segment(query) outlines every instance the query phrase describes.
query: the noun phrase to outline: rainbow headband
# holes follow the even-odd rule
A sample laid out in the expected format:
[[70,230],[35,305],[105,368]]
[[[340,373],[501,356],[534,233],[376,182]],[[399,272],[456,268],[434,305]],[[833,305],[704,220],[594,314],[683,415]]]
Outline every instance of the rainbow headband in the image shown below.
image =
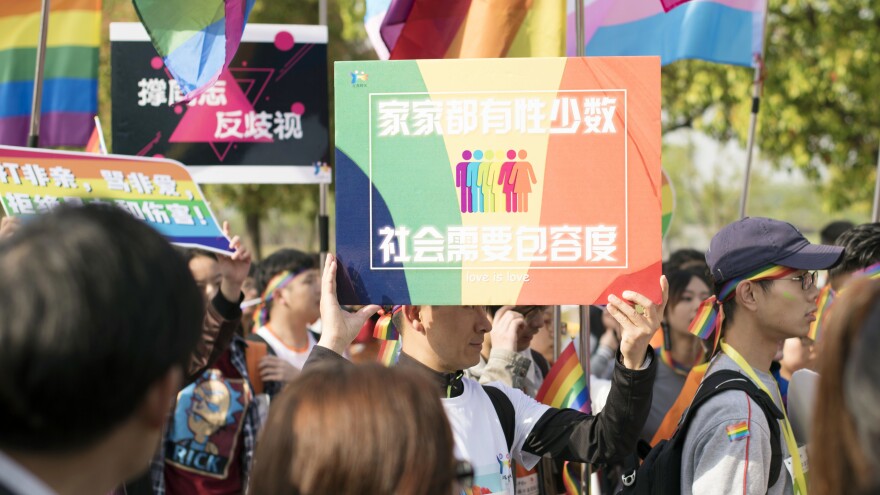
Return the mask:
[[697,312],[696,316],[690,324],[688,331],[704,340],[708,339],[714,332],[715,336],[715,343],[712,349],[717,348],[717,344],[720,337],[720,330],[724,317],[722,304],[734,297],[736,288],[742,281],[776,280],[786,278],[799,270],[777,265],[768,265],[745,275],[731,279],[722,285],[717,298],[713,296],[703,302]]
[[381,311],[381,315],[374,327],[373,337],[380,340],[399,340],[399,333],[392,320],[394,314],[400,311],[404,307],[401,305],[394,305],[390,311]]
[[269,282],[260,299],[261,301],[255,310],[254,315],[255,328],[259,328],[265,325],[268,321],[269,303],[274,297],[275,292],[284,288],[298,275],[302,272],[300,271],[289,271],[285,270],[274,276]]

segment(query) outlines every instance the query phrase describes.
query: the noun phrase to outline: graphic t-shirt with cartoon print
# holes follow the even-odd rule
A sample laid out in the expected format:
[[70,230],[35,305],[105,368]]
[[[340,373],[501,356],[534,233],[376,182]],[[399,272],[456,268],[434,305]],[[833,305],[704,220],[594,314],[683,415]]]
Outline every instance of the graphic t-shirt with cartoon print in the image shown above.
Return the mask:
[[232,364],[228,349],[209,370],[179,393],[173,417],[168,426],[170,432],[164,448],[166,491],[168,495],[197,493],[206,495],[243,493],[242,478],[242,427],[246,411],[251,398],[250,388]]
[[457,397],[441,399],[452,429],[456,445],[456,457],[470,461],[475,470],[474,487],[469,493],[514,495],[514,474],[512,470],[512,459],[527,469],[533,468],[541,458],[521,450],[525,441],[537,421],[550,407],[537,402],[520,391],[496,382],[489,385],[501,389],[510,400],[516,414],[515,431],[512,451],[508,450],[506,439],[495,409],[489,397],[478,382],[464,378],[464,393]]

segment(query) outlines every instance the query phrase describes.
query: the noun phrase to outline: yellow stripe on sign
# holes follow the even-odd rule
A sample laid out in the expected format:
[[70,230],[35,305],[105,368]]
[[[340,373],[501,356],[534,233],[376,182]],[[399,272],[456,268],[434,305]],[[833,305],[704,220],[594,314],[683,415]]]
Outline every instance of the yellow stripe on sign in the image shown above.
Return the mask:
[[[51,14],[49,21],[49,31],[46,42],[49,47],[68,46],[99,46],[100,40],[100,31],[101,13],[94,11],[65,11]],[[15,48],[30,48],[36,46],[39,39],[40,17],[39,13],[5,17],[0,18],[0,50]]]

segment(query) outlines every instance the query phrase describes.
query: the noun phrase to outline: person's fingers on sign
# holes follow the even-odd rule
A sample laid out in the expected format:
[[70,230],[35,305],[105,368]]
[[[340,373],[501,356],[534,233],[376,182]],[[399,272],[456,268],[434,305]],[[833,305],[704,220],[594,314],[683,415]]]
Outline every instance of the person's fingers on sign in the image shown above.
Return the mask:
[[644,295],[631,291],[625,291],[621,294],[622,299],[612,294],[608,298],[608,308],[609,312],[621,326],[620,352],[623,357],[623,363],[627,368],[637,369],[639,364],[644,361],[646,348],[655,331],[660,328],[662,317],[668,298],[669,287],[665,276],[661,276],[660,283],[662,294],[662,300],[660,304],[656,304]]
[[336,292],[336,282],[337,260],[334,255],[327,253],[322,280],[320,307],[322,326],[322,332],[319,344],[341,354],[346,350],[348,346],[357,336],[367,319],[379,311],[380,305],[367,305],[355,312],[347,312],[340,306]]

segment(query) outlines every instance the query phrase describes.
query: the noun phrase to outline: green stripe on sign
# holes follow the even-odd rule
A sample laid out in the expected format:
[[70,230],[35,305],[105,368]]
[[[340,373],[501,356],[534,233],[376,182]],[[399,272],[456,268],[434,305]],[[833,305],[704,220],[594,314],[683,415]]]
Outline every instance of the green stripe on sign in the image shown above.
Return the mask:
[[[64,47],[51,47],[47,49],[44,69],[45,79],[67,78],[82,79],[96,79],[98,64],[98,47],[90,47],[66,46]],[[0,83],[33,80],[35,70],[36,48],[15,48],[0,51]]]

